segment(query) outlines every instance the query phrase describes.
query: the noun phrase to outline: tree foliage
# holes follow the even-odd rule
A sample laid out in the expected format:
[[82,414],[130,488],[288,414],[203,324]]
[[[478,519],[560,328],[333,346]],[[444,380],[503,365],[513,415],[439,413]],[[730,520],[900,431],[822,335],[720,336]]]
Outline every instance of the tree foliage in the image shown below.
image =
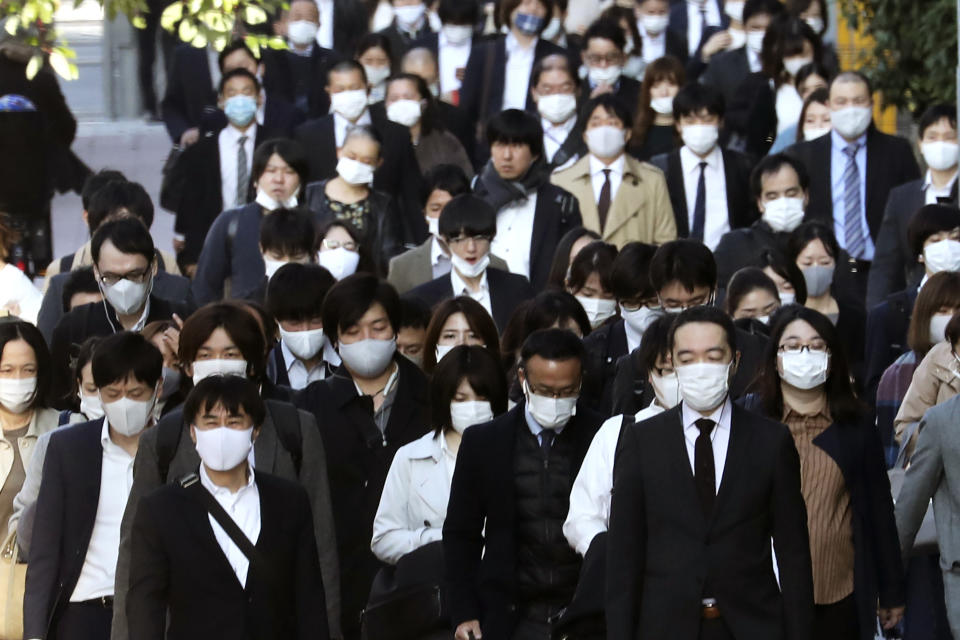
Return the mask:
[[876,89],[882,93],[885,105],[891,105],[917,113],[938,102],[954,103],[956,98],[957,34],[957,0],[840,0],[839,6],[853,28],[860,28],[871,44],[859,52],[858,66],[867,74]]

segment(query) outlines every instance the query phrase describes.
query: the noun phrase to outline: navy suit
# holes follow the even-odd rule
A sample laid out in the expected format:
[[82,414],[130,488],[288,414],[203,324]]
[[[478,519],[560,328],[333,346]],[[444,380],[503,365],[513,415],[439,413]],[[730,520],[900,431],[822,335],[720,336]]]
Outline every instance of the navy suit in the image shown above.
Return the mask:
[[[488,282],[492,316],[498,328],[502,333],[519,304],[535,296],[530,284],[523,276],[495,269],[487,269],[486,273]],[[451,276],[447,274],[416,287],[405,295],[410,298],[418,298],[432,307],[459,294],[453,291]]]

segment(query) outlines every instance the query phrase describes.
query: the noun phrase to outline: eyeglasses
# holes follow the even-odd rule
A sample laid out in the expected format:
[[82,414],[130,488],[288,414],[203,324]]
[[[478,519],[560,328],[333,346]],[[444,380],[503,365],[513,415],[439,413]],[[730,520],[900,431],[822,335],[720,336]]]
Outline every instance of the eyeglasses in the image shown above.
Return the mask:
[[829,351],[825,342],[821,341],[816,341],[809,344],[791,343],[787,343],[779,346],[777,350],[781,353],[798,354],[805,350],[809,352],[815,352],[820,353]]
[[334,250],[340,248],[355,252],[358,250],[358,246],[356,242],[350,241],[343,242],[336,240],[330,240],[324,239],[322,242],[323,247],[330,250]]
[[708,295],[703,296],[699,296],[684,302],[674,301],[667,302],[660,300],[660,304],[662,309],[675,312],[684,311],[691,308],[701,306],[709,306],[713,304],[712,296]]
[[618,53],[605,54],[607,55],[588,54],[584,56],[584,60],[589,64],[594,65],[605,63],[609,65],[617,65],[621,60],[621,55]]
[[476,235],[472,236],[460,236],[448,239],[447,242],[452,245],[458,245],[472,241],[477,244],[484,242],[491,243],[493,236],[491,235]]
[[575,388],[570,388],[558,390],[531,385],[528,381],[527,386],[532,394],[554,399],[560,399],[576,397],[580,394],[581,389],[581,385],[579,385]]
[[645,307],[650,310],[656,312],[663,311],[657,299],[639,301],[635,299],[630,300],[625,300],[620,303],[623,310],[629,312],[637,312],[640,308]]
[[134,283],[144,283],[150,274],[151,270],[148,266],[148,268],[131,271],[123,274],[117,274],[108,272],[101,274],[98,279],[103,285],[112,286],[123,280],[128,280]]

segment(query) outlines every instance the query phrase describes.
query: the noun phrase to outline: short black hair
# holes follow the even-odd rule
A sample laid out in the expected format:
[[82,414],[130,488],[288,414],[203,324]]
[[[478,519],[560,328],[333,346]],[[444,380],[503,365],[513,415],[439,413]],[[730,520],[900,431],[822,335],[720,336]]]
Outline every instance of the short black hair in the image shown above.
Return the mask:
[[759,14],[766,14],[775,17],[785,12],[785,8],[780,0],[747,0],[744,6],[742,17],[742,21],[744,25],[752,16]]
[[576,256],[571,264],[567,280],[567,289],[576,292],[584,287],[591,274],[598,273],[601,285],[605,291],[612,292],[611,275],[614,262],[619,252],[615,245],[599,241],[595,241],[585,246]]
[[84,182],[81,193],[81,199],[83,210],[89,209],[91,199],[96,192],[108,183],[114,181],[126,181],[126,177],[119,171],[108,169],[104,169],[88,176]]
[[657,295],[651,284],[649,274],[651,261],[657,249],[654,245],[637,242],[630,242],[623,246],[613,263],[610,273],[610,281],[611,291],[617,299],[621,301],[637,298],[651,298]]
[[260,222],[259,241],[261,248],[265,251],[270,250],[286,256],[295,256],[305,254],[312,256],[316,251],[317,243],[315,226],[311,214],[304,209],[290,209],[280,208],[263,217]]
[[543,156],[543,131],[539,119],[531,114],[518,109],[506,109],[488,119],[486,130],[487,141],[490,146],[496,143],[527,145],[533,156]]
[[766,290],[775,299],[779,300],[779,292],[773,280],[758,267],[744,267],[735,272],[726,285],[726,296],[724,301],[727,313],[733,316],[743,298],[750,293],[758,289]]
[[353,59],[346,58],[340,60],[331,66],[326,73],[325,80],[325,86],[330,86],[330,78],[333,73],[343,73],[348,72],[359,71],[365,86],[367,82],[366,73],[362,64]]
[[697,81],[692,81],[680,88],[673,101],[673,113],[675,120],[679,121],[682,116],[699,115],[703,110],[722,119],[725,113],[725,102],[723,93],[711,85],[703,84]]
[[462,234],[468,236],[488,235],[492,237],[496,235],[497,225],[496,219],[497,215],[493,207],[481,198],[469,193],[456,196],[450,200],[441,212],[438,224],[440,235],[446,238],[454,238]]
[[941,103],[928,107],[920,117],[918,123],[918,138],[922,139],[927,128],[937,123],[943,119],[947,119],[951,126],[955,129],[957,128],[957,110],[955,105]]
[[550,54],[536,61],[532,67],[529,84],[529,88],[535,88],[539,82],[540,77],[544,72],[551,71],[563,71],[567,73],[574,84],[575,90],[580,87],[581,80],[576,70],[572,68],[569,58],[562,54]]
[[0,362],[2,362],[2,354],[8,342],[19,340],[23,340],[33,349],[37,365],[37,382],[35,394],[27,409],[45,408],[49,406],[54,374],[51,356],[45,340],[39,329],[32,324],[21,320],[12,320],[0,323]]
[[489,401],[494,416],[499,416],[507,410],[508,386],[504,372],[494,352],[482,346],[474,346],[461,345],[453,348],[436,366],[430,380],[431,426],[438,435],[451,429],[450,406],[462,381],[466,380],[477,396],[485,398]]
[[840,248],[831,226],[818,221],[810,221],[800,225],[790,234],[787,245],[787,253],[790,261],[796,262],[798,256],[811,241],[819,239],[827,252],[836,262],[840,260]]
[[664,243],[657,249],[650,262],[650,278],[654,291],[658,293],[670,282],[677,281],[690,292],[700,286],[706,286],[713,290],[717,287],[717,266],[712,252],[700,242],[687,239],[682,239]]
[[673,314],[664,314],[654,320],[647,328],[643,334],[643,338],[637,352],[637,359],[643,368],[643,373],[648,374],[655,369],[658,360],[670,356],[669,340],[674,319]]
[[238,67],[223,74],[218,85],[218,95],[223,95],[224,90],[227,82],[236,77],[242,77],[246,78],[252,82],[257,92],[261,90],[261,85],[259,79],[245,68]]
[[237,38],[228,43],[218,55],[218,66],[222,73],[223,70],[225,59],[233,53],[241,50],[246,52],[254,61],[259,63],[260,59],[246,43],[243,39]]
[[436,190],[445,191],[453,197],[470,192],[470,182],[463,170],[458,165],[448,164],[439,164],[432,167],[423,175],[421,195],[421,203],[425,206],[430,195]]
[[737,350],[736,328],[731,317],[718,308],[707,305],[701,305],[684,310],[674,318],[669,337],[669,347],[671,354],[674,350],[676,333],[679,328],[689,323],[711,323],[720,326],[725,332],[727,341],[732,353],[735,357]]
[[574,359],[578,360],[582,364],[586,357],[586,350],[581,339],[570,331],[558,328],[547,328],[534,331],[525,339],[521,349],[521,367],[525,369],[527,364],[531,358],[538,356],[544,359],[560,361]]
[[478,2],[465,2],[462,0],[440,0],[437,11],[438,16],[442,24],[468,25],[473,26],[479,21],[480,14]]
[[417,297],[404,296],[400,298],[400,318],[398,331],[406,328],[415,329],[426,329],[431,319],[431,310],[429,305],[421,299]]
[[89,266],[71,271],[64,284],[61,294],[61,304],[64,314],[68,313],[71,309],[71,301],[74,295],[82,293],[86,293],[90,294],[101,293],[99,286],[94,275],[92,266]]
[[809,176],[803,163],[784,153],[777,153],[763,157],[753,170],[750,179],[751,189],[755,198],[761,198],[763,190],[763,179],[778,172],[785,166],[791,167],[798,176],[799,184],[803,191],[807,191],[809,187]]
[[907,227],[907,235],[908,243],[914,256],[920,256],[923,252],[923,245],[929,237],[940,232],[952,230],[960,226],[960,211],[954,207],[938,204],[930,204],[922,207],[912,215]]
[[611,19],[605,18],[601,18],[594,21],[587,29],[582,38],[584,51],[589,45],[589,41],[594,38],[607,40],[613,43],[616,48],[622,53],[626,46],[626,39],[624,33],[619,24]]
[[102,338],[98,336],[94,336],[88,338],[82,342],[76,350],[76,356],[71,358],[70,366],[72,377],[70,389],[61,399],[62,403],[68,405],[73,409],[79,409],[79,400],[76,396],[80,390],[82,376],[82,372],[86,365],[91,363],[97,346]]
[[326,268],[313,264],[289,263],[279,269],[268,282],[266,294],[266,305],[268,310],[277,321],[292,320],[304,320],[321,317],[324,297],[336,281]]
[[298,174],[300,187],[304,189],[309,179],[309,166],[306,154],[298,142],[284,138],[273,138],[260,144],[255,151],[253,156],[251,174],[253,181],[259,181],[263,174],[272,156],[277,155]]
[[154,207],[149,195],[141,184],[125,180],[112,180],[103,185],[92,194],[87,209],[87,222],[91,235],[109,217],[115,216],[120,210],[125,210],[132,216],[140,220],[147,229],[151,228],[154,217]]
[[805,81],[811,76],[816,75],[822,78],[829,84],[832,77],[830,70],[819,61],[816,60],[805,65],[798,70],[794,80],[794,85],[798,92]]
[[378,303],[383,307],[395,333],[400,327],[400,308],[399,297],[393,286],[386,282],[380,281],[376,276],[366,273],[356,273],[337,282],[329,291],[324,301],[322,312],[324,332],[333,343],[337,341],[341,330],[346,329],[357,323],[374,304]]
[[395,64],[395,52],[389,39],[383,33],[375,32],[364,34],[358,41],[355,51],[355,57],[357,60],[368,50],[372,48],[379,48],[384,51],[389,61],[392,68]]
[[128,217],[107,221],[100,226],[93,235],[91,242],[91,254],[94,264],[98,265],[101,250],[104,243],[109,240],[118,251],[125,254],[141,254],[152,266],[156,252],[150,233],[140,220]]
[[633,129],[633,117],[631,113],[615,95],[611,93],[602,93],[587,102],[582,112],[585,123],[590,118],[597,108],[602,108],[607,115],[613,115],[619,119],[627,132]]
[[94,354],[92,361],[92,372],[96,387],[101,388],[119,381],[124,381],[131,375],[138,381],[154,388],[162,376],[163,356],[154,344],[138,332],[123,331],[102,338]]
[[266,408],[256,383],[240,376],[225,376],[215,375],[202,379],[188,394],[184,404],[183,417],[187,424],[194,424],[201,414],[220,405],[231,415],[239,415],[241,410],[250,417],[255,428],[261,426],[266,416]]
[[570,264],[570,256],[574,245],[582,238],[588,237],[594,240],[601,240],[600,235],[594,231],[579,225],[568,230],[560,239],[555,249],[547,281],[548,286],[564,289]]

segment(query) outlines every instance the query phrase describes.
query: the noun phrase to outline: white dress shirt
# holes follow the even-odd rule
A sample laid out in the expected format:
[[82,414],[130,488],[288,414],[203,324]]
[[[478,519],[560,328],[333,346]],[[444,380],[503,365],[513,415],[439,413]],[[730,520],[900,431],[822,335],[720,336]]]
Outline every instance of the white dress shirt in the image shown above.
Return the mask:
[[786,129],[792,127],[796,127],[803,105],[803,101],[793,84],[785,83],[777,90],[775,107],[778,122],[777,127],[777,133],[780,134]]
[[710,434],[714,456],[715,472],[715,490],[719,493],[729,442],[731,424],[732,404],[728,396],[724,403],[709,416],[704,416],[682,403],[682,420],[684,436],[691,469],[695,477],[695,442],[701,433],[695,422],[705,417],[711,420],[716,424]]
[[480,303],[492,318],[492,310],[490,293],[486,269],[482,274],[478,292],[474,291],[468,286],[455,269],[450,269],[450,276],[454,297],[463,295],[471,298]]
[[338,113],[333,112],[335,133],[335,144],[338,149],[343,147],[347,131],[354,126],[361,125],[372,126],[372,120],[368,108],[359,117],[356,122],[351,122]]
[[701,5],[693,0],[687,0],[687,13],[688,29],[687,33],[688,41],[688,53],[692,56],[697,50],[700,44],[703,32],[705,26],[722,26],[722,21],[717,3],[713,0],[704,0],[703,6],[705,10],[706,25],[703,24],[700,11]]
[[939,198],[949,198],[951,194],[954,185],[958,178],[958,174],[956,170],[952,177],[944,188],[938,188],[933,185],[931,172],[928,170],[924,179],[923,188],[925,196],[925,205],[937,204]]
[[256,122],[249,126],[247,130],[242,132],[230,124],[223,128],[218,135],[220,169],[223,211],[246,204],[237,200],[238,182],[238,153],[240,138],[246,136],[244,147],[246,152],[247,172],[248,178],[251,177],[251,172],[257,126]]
[[101,433],[102,458],[99,495],[94,524],[79,577],[69,602],[82,602],[106,596],[113,596],[120,539],[120,525],[132,485],[134,457],[110,440],[108,422],[104,417]]
[[439,241],[436,236],[431,236],[431,253],[430,257],[431,261],[432,276],[435,279],[450,273],[452,266],[450,257],[442,248]]
[[610,201],[612,205],[618,190],[622,182],[625,162],[623,153],[612,163],[609,166],[604,164],[591,153],[589,159],[590,172],[595,202],[599,203],[601,191],[605,182],[604,170],[609,168],[610,190]]
[[[584,458],[571,490],[568,515],[563,525],[563,532],[568,542],[581,556],[585,554],[595,536],[608,530],[613,484],[613,469],[617,444],[624,419],[624,415],[617,415],[606,420],[595,435]],[[665,410],[654,400],[650,405],[635,414],[634,422],[638,423],[661,413]]]
[[[834,130],[830,132],[831,140],[831,182],[834,228],[836,238],[841,247],[846,249],[848,245],[845,233],[845,223],[846,219],[844,175],[849,159],[844,150],[850,143]],[[865,243],[864,256],[854,256],[867,260],[873,260],[875,249],[866,216],[866,208],[867,136],[865,132],[854,143],[859,145],[855,158],[859,174],[861,219],[861,232]]]
[[326,352],[330,342],[325,342],[324,347],[324,358],[319,361],[313,368],[307,370],[306,364],[292,353],[286,344],[281,339],[281,353],[283,357],[290,385],[293,390],[301,390],[314,381],[325,379],[326,369]]
[[642,339],[643,333],[636,330],[629,323],[623,322],[627,343],[627,353],[630,353],[640,346]]
[[505,40],[505,44],[507,60],[505,70],[504,91],[501,110],[515,108],[523,111],[526,107],[530,76],[535,56],[535,51],[538,40],[534,39],[528,48],[523,48],[512,33],[508,33]]
[[14,265],[9,263],[0,268],[0,306],[16,303],[20,309],[16,316],[35,325],[43,299],[43,295],[28,277]]
[[[208,476],[205,466],[200,464],[200,482],[213,496],[252,544],[256,545],[261,529],[261,513],[259,492],[255,480],[253,465],[248,466],[248,483],[234,494],[228,489],[214,484]],[[249,560],[212,515],[207,515],[216,540],[234,571],[241,586],[245,588],[249,566]]]
[[[762,71],[762,61],[758,53],[754,52],[751,48],[744,46],[747,56],[748,66],[751,73],[756,73]],[[798,112],[797,119],[800,117]],[[797,123],[795,119],[793,123]]]
[[666,29],[662,32],[656,35],[648,33],[643,26],[642,21],[638,21],[638,29],[641,36],[642,44],[642,58],[648,64],[659,58],[666,56]]
[[725,175],[722,153],[718,145],[704,158],[700,158],[684,145],[680,151],[680,156],[684,182],[689,229],[693,230],[695,207],[700,170],[699,163],[706,161],[707,165],[704,170],[705,184],[705,208],[704,243],[711,251],[715,249],[723,235],[730,230]]
[[438,63],[440,90],[442,95],[460,89],[461,83],[456,74],[457,70],[465,68],[471,51],[472,43],[472,37],[464,43],[459,45],[450,44],[442,30],[438,36]]
[[567,139],[577,123],[577,118],[574,114],[565,123],[555,124],[541,117],[541,122],[544,133],[543,137],[545,156],[548,163],[552,162],[554,157],[564,143]]
[[333,49],[334,41],[334,0],[316,0],[319,13],[319,27],[316,37],[316,42],[322,47],[329,49]]
[[510,272],[530,278],[530,250],[534,224],[537,196],[536,192],[531,192],[525,201],[519,200],[501,208],[497,215],[497,233],[491,244],[491,253],[505,259]]
[[207,47],[207,58],[208,66],[213,88],[218,87],[221,79],[222,75],[219,65],[219,54],[213,47]]

